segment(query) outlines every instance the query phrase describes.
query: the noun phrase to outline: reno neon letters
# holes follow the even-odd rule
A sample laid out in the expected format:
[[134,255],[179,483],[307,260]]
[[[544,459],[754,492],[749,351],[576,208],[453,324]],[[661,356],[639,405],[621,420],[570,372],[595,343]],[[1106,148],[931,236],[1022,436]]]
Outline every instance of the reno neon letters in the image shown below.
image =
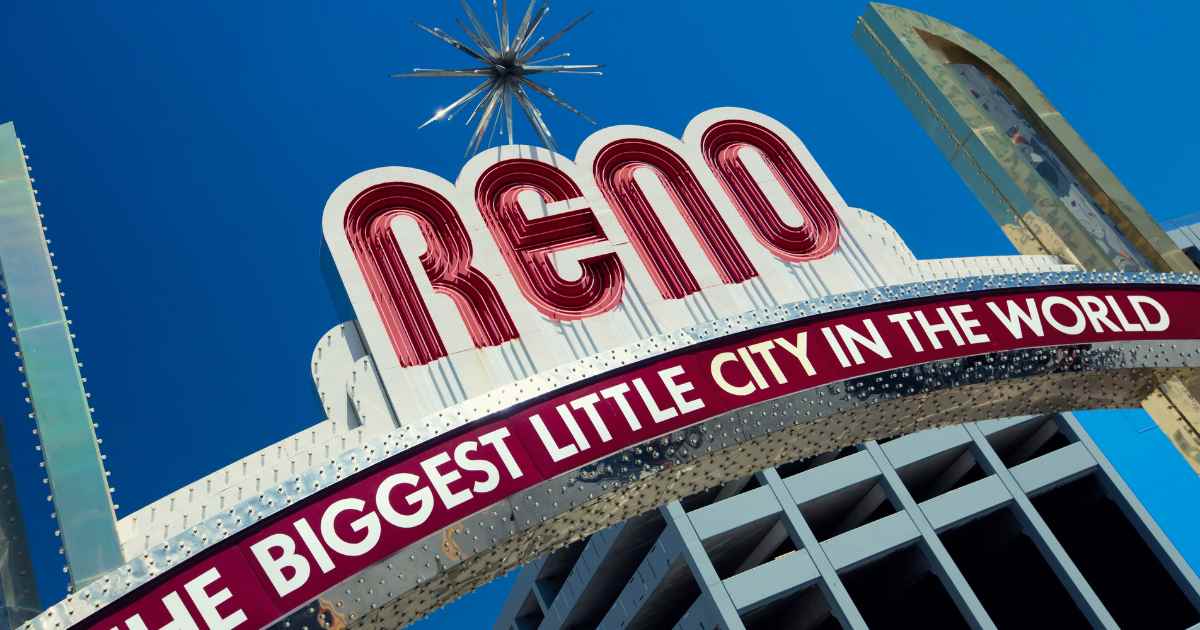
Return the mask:
[[[326,236],[360,321],[379,322],[400,366],[413,367],[436,361],[457,349],[493,347],[536,332],[520,325],[513,308],[529,305],[542,317],[565,322],[594,318],[618,308],[626,291],[635,290],[646,300],[681,300],[702,290],[704,276],[714,274],[722,284],[736,285],[761,275],[750,250],[759,249],[786,263],[807,263],[831,255],[839,246],[840,222],[829,195],[816,181],[823,177],[796,137],[776,121],[747,110],[723,109],[697,118],[681,141],[642,127],[623,126],[601,130],[585,141],[575,162],[533,147],[507,147],[486,151],[470,161],[454,186],[432,174],[408,168],[375,169],[351,178],[333,195],[325,217]],[[787,198],[772,196],[745,163],[746,151],[753,151]],[[430,305],[437,295],[452,299],[455,322],[448,313],[432,314]],[[401,216],[417,223],[411,235],[397,237],[392,221]],[[503,260],[503,270],[492,264],[490,275],[480,270],[479,257],[494,252]],[[620,259],[614,249],[619,243],[631,244],[637,259]],[[696,246],[682,242],[670,225],[681,221]],[[504,274],[516,282],[516,295],[497,289]]]

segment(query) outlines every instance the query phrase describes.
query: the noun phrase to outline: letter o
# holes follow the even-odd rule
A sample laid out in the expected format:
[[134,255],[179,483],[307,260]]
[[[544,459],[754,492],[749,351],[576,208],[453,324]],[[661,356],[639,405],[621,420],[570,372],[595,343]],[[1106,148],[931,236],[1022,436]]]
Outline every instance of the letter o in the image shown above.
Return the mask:
[[[1076,335],[1082,332],[1087,326],[1087,321],[1084,314],[1077,304],[1065,298],[1058,296],[1051,296],[1043,299],[1041,308],[1043,315],[1048,323],[1060,332],[1070,335]],[[1060,305],[1070,310],[1075,318],[1075,323],[1069,326],[1065,325],[1054,316],[1053,307]]]

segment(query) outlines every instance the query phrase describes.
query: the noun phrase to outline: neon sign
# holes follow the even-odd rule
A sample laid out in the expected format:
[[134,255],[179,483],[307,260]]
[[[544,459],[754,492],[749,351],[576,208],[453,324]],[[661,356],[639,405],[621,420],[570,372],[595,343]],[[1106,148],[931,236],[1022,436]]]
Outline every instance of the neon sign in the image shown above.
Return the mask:
[[[454,183],[423,171],[393,166],[359,173],[333,192],[323,217],[325,234],[397,425],[385,434],[194,525],[37,618],[42,629],[80,623],[110,629],[262,627],[311,602],[350,624],[370,620],[393,627],[418,617],[509,568],[654,506],[766,466],[878,437],[958,421],[1051,410],[1137,403],[1161,380],[1200,368],[1200,285],[1192,276],[989,272],[935,281],[882,220],[846,205],[799,140],[778,122],[751,111],[724,108],[698,115],[679,139],[642,127],[615,127],[592,134],[572,160],[533,147],[501,147],[472,158]],[[1021,259],[1010,263],[1045,270],[1050,261]]]

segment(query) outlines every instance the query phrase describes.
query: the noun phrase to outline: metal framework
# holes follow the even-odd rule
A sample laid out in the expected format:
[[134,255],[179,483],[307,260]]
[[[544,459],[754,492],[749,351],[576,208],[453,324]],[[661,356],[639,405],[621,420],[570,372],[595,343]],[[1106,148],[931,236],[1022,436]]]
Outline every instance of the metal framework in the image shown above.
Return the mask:
[[64,553],[72,586],[76,589],[120,565],[124,560],[118,541],[114,508],[96,435],[89,398],[83,382],[59,284],[25,155],[12,123],[0,125],[0,271],[3,275],[8,314],[22,365],[23,379],[32,409]]

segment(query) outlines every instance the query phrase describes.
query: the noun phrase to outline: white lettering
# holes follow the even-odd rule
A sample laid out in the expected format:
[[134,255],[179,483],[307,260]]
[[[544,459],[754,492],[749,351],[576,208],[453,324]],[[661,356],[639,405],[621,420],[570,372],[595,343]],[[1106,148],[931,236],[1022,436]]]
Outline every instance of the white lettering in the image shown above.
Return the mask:
[[737,349],[737,353],[743,363],[749,372],[754,382],[758,389],[765,389],[768,385],[766,379],[749,353],[747,348],[743,347]]
[[664,409],[659,407],[644,382],[641,378],[634,378],[633,383],[634,387],[639,394],[644,404],[650,413],[652,419],[655,423],[659,423],[668,420],[677,416],[678,412],[675,408],[671,407]]
[[[171,616],[171,621],[157,630],[200,630],[177,592],[172,592],[161,599]],[[135,614],[126,621],[126,625],[129,630],[148,630],[140,615]]]
[[237,609],[227,616],[222,616],[218,610],[218,606],[232,598],[232,593],[229,588],[223,588],[212,594],[207,593],[206,588],[221,577],[218,570],[213,567],[187,582],[184,587],[203,620],[210,630],[231,630],[247,620],[247,615],[241,609]]
[[565,404],[558,404],[556,408],[557,413],[570,433],[573,439],[578,446],[579,450],[586,450],[590,448],[590,444],[573,415]]
[[[1127,297],[1137,315],[1139,321],[1147,332],[1158,332],[1166,330],[1169,326],[1170,322],[1169,316],[1165,308],[1157,301],[1147,296],[1133,295]],[[1151,322],[1144,309],[1143,305],[1149,306],[1157,312],[1158,318],[1158,322]]]
[[478,439],[481,444],[492,446],[500,457],[512,479],[518,479],[524,476],[522,472],[505,441],[510,435],[509,429],[503,427],[481,435]]
[[733,385],[726,378],[722,369],[723,366],[728,363],[740,363],[738,356],[732,352],[723,352],[715,355],[710,364],[710,370],[713,380],[723,391],[736,396],[746,396],[756,391],[755,386],[749,382],[744,385]]
[[434,490],[446,508],[451,509],[471,499],[471,491],[464,489],[457,492],[451,490],[450,484],[461,479],[461,473],[456,469],[445,472],[440,471],[439,467],[451,461],[450,455],[442,451],[422,461],[420,465]]
[[941,323],[934,324],[928,321],[923,311],[917,310],[915,315],[928,340],[934,349],[941,349],[943,346],[937,335],[941,333],[949,333],[957,347],[964,345],[963,339],[947,311],[944,307],[938,307],[936,311]]
[[[279,596],[283,597],[299,588],[308,580],[310,573],[309,563],[304,557],[297,554],[294,540],[286,534],[275,533],[250,546],[252,553]],[[284,576],[285,569],[290,569],[293,573],[290,579]],[[272,557],[271,548],[280,551],[278,557]]]
[[407,495],[406,502],[411,506],[416,507],[416,511],[409,514],[400,513],[395,508],[390,499],[391,491],[399,485],[405,485],[417,488],[420,478],[410,473],[401,472],[389,476],[382,481],[376,491],[375,503],[380,515],[389,523],[397,527],[406,528],[413,528],[422,525],[433,511],[433,499],[432,492],[428,487],[423,487]]
[[835,336],[829,327],[823,327],[821,331],[839,363],[843,367],[849,367],[850,363],[845,353],[841,347]]
[[558,462],[579,452],[578,447],[573,443],[562,446],[558,445],[553,436],[548,430],[539,414],[531,414],[529,419],[542,443],[553,462]]
[[967,314],[973,314],[973,308],[969,303],[950,306],[950,311],[966,338],[968,343],[973,345],[990,342],[990,337],[985,333],[977,333],[973,330],[982,324],[976,319],[967,317]]
[[784,384],[788,382],[787,378],[774,358],[771,351],[775,346],[774,341],[765,341],[748,346],[748,350],[761,358],[778,384]]
[[493,463],[485,459],[472,459],[469,454],[477,451],[478,445],[473,441],[465,441],[456,446],[454,453],[454,459],[457,465],[463,470],[484,473],[485,479],[474,483],[472,490],[476,493],[487,493],[499,487],[499,471]]
[[1100,298],[1093,296],[1079,296],[1078,300],[1087,318],[1091,323],[1094,331],[1101,334],[1106,329],[1112,332],[1121,332],[1121,328],[1119,327],[1108,318],[1108,308]]
[[606,442],[611,441],[612,437],[596,406],[600,400],[599,395],[593,392],[571,401],[571,407],[575,409],[582,409],[590,422],[599,435],[602,442]]
[[1001,323],[1015,339],[1020,340],[1024,335],[1023,326],[1028,327],[1035,337],[1044,336],[1043,328],[1033,298],[1025,298],[1025,311],[1012,300],[1005,300],[1007,312],[1006,315],[994,301],[986,304]]
[[866,362],[859,348],[865,348],[884,359],[891,358],[891,352],[877,330],[873,322],[869,319],[864,319],[863,324],[869,336],[864,335],[843,324],[837,324],[836,329],[842,341],[856,365],[861,365]]
[[381,535],[379,519],[374,511],[370,511],[351,522],[351,529],[356,533],[364,533],[363,538],[356,542],[347,541],[339,536],[336,527],[336,517],[345,512],[362,512],[366,505],[364,501],[356,498],[345,498],[333,502],[322,514],[320,529],[323,539],[332,550],[349,557],[355,557],[363,555],[370,551],[378,541]]
[[658,373],[675,405],[683,413],[690,413],[704,408],[705,404],[701,398],[689,400],[684,397],[685,394],[696,389],[691,381],[678,382],[674,379],[686,372],[682,366],[677,365],[659,371]]
[[[1060,296],[1048,296],[1042,302],[1041,309],[1044,318],[1050,326],[1065,334],[1076,335],[1082,332],[1087,327],[1087,322],[1080,308],[1074,303]],[[1053,306],[1062,306],[1070,311],[1075,320],[1072,324],[1068,325],[1058,319],[1054,314]]]
[[641,428],[641,424],[625,396],[630,390],[629,386],[624,383],[619,383],[601,390],[600,393],[603,397],[613,400],[617,405],[632,430],[636,431]]
[[1127,332],[1140,332],[1144,330],[1140,324],[1134,323],[1129,320],[1117,302],[1114,296],[1109,295],[1104,298],[1112,309],[1117,318],[1121,328]]
[[303,541],[316,561],[323,574],[327,573],[334,568],[334,564],[327,551],[306,519],[300,518],[294,524],[295,528]]
[[800,362],[803,369],[808,376],[814,376],[816,372],[808,357],[807,350],[807,331],[802,331],[797,334],[796,340],[794,344],[783,338],[777,338],[774,340],[777,344],[788,352]]
[[902,312],[889,315],[887,320],[900,325],[906,337],[916,353],[923,352],[924,348],[914,331],[911,324],[913,317],[912,312]]

